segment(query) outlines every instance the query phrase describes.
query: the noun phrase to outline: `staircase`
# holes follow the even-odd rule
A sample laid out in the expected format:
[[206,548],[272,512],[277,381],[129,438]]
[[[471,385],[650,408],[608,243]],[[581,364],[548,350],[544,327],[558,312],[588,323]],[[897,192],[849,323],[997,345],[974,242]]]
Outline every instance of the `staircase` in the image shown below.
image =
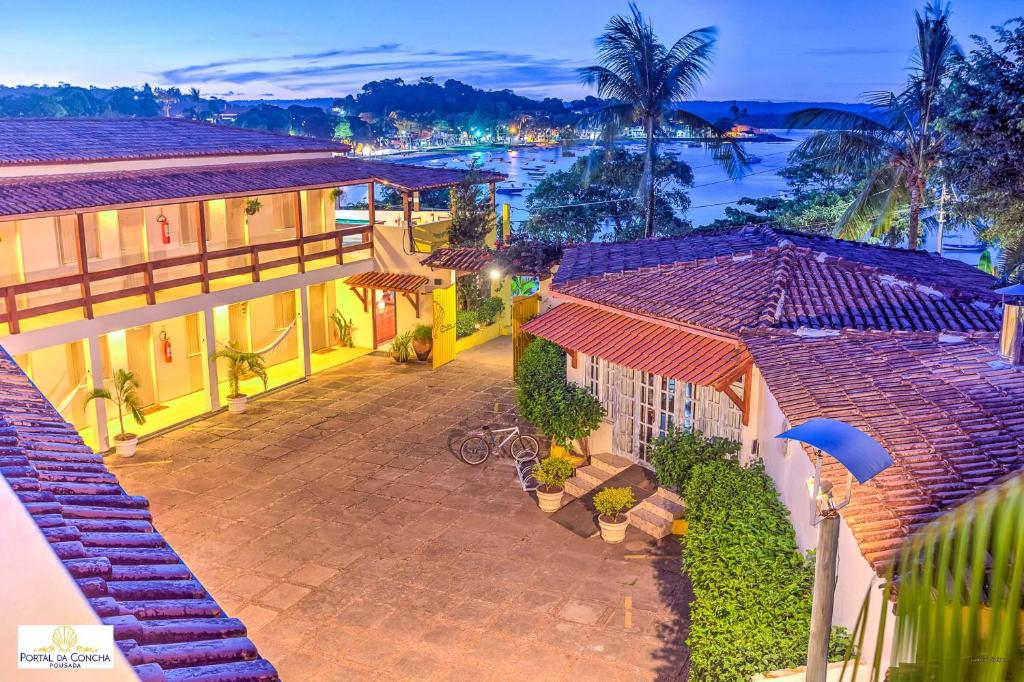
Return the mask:
[[[660,487],[656,493],[641,502],[627,513],[631,525],[652,536],[659,539],[671,533],[673,521],[682,517],[686,507],[679,496]],[[608,453],[591,454],[590,465],[576,469],[576,475],[566,481],[565,491],[574,497],[578,498],[603,485],[606,481],[633,464],[631,460]]]
[[659,488],[655,494],[647,498],[627,513],[631,525],[652,536],[659,539],[670,534],[674,520],[681,518],[685,510],[685,505],[679,496],[664,488]]

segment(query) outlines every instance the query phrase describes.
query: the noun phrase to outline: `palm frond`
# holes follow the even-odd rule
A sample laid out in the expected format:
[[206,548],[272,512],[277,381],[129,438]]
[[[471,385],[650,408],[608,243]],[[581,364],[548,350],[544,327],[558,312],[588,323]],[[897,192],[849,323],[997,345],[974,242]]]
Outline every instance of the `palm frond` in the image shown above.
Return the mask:
[[901,191],[903,175],[902,169],[882,165],[869,175],[858,195],[840,218],[835,229],[837,236],[844,239],[864,240],[877,217],[882,213],[888,202],[897,200],[889,194]]
[[796,151],[815,163],[821,168],[834,173],[844,173],[855,177],[866,174],[891,157],[891,144],[881,136],[869,133],[846,130],[828,130],[811,135],[797,146]]
[[110,391],[105,388],[95,388],[86,393],[86,403],[90,402],[97,399],[105,399],[109,400],[113,398]]
[[845,130],[866,133],[885,133],[890,129],[881,122],[867,116],[854,112],[822,107],[810,107],[789,114],[785,119],[784,126],[789,129],[798,128],[807,128],[827,130]]

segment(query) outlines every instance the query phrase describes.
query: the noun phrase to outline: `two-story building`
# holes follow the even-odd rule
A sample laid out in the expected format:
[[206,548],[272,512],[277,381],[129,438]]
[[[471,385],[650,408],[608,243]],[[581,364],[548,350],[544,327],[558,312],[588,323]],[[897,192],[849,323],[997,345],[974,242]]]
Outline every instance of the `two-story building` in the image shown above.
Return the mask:
[[[411,325],[432,322],[432,291],[453,285],[447,275],[422,267],[417,260],[445,241],[448,211],[420,205],[420,192],[454,186],[463,180],[465,172],[343,157],[348,147],[334,142],[170,119],[0,119],[0,342],[58,410],[97,450],[107,448],[116,418],[102,401],[86,402],[86,392],[108,384],[118,368],[134,372],[147,423],[131,430],[145,434],[220,408],[228,389],[212,355],[229,344],[265,355],[272,388],[380,348]],[[374,196],[379,186],[390,186],[402,196],[402,210],[376,211]],[[353,325],[353,348],[341,343],[331,315],[337,312]],[[499,175],[482,173],[476,179],[490,185],[491,202]],[[341,210],[343,199],[366,205],[363,210]],[[254,379],[244,387],[249,395],[264,389]]]

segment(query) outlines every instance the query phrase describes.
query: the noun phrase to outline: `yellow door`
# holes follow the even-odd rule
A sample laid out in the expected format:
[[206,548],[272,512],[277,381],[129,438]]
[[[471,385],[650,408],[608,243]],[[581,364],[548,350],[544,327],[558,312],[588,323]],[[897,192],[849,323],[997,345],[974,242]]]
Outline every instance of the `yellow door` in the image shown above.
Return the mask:
[[456,325],[455,327],[456,303],[455,283],[448,287],[434,289],[432,293],[433,301],[433,368],[437,368],[455,359]]
[[533,337],[526,333],[521,331],[520,326],[539,314],[539,297],[536,293],[529,296],[518,296],[513,298],[512,303],[513,369],[513,376],[515,377],[519,361]]

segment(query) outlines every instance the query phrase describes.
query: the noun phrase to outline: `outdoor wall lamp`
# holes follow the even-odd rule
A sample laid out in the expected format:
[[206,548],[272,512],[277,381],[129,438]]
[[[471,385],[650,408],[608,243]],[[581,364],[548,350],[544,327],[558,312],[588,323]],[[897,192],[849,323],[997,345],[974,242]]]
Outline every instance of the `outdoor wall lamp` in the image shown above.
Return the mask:
[[[852,483],[854,476],[862,485],[893,464],[891,456],[877,441],[853,426],[837,420],[816,418],[782,432],[777,438],[795,440],[811,447],[816,455],[815,476],[807,481],[811,496],[811,524],[818,528],[809,643],[805,678],[806,682],[825,682],[828,662],[828,648],[832,622],[837,573],[838,545],[840,524],[839,511],[850,503],[852,496]],[[847,469],[847,490],[843,500],[838,501],[834,498],[832,481],[822,479],[822,466],[825,453],[830,455]]]

